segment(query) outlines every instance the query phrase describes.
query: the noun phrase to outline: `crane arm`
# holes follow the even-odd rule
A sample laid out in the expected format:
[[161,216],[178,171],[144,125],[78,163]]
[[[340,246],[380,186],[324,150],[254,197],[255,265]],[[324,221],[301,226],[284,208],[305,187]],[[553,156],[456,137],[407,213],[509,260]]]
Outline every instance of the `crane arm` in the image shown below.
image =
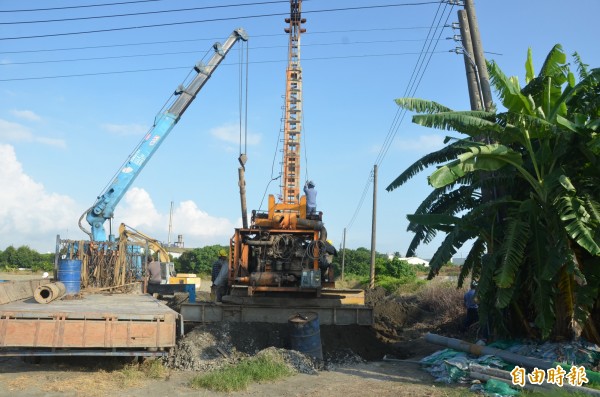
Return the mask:
[[128,241],[142,245],[147,244],[149,248],[157,254],[160,262],[170,262],[169,254],[159,241],[143,233],[128,226],[123,223],[121,223],[119,230],[119,241]]
[[93,241],[106,241],[106,232],[104,226],[105,221],[113,217],[115,208],[135,179],[159,147],[215,70],[235,43],[239,40],[248,41],[248,36],[244,29],[238,27],[223,44],[215,43],[213,47],[215,51],[208,64],[198,63],[194,68],[197,73],[196,77],[185,87],[181,86],[174,92],[178,97],[167,110],[157,115],[153,126],[129,157],[107,189],[99,196],[94,204],[87,212],[86,219],[92,230],[91,236]]

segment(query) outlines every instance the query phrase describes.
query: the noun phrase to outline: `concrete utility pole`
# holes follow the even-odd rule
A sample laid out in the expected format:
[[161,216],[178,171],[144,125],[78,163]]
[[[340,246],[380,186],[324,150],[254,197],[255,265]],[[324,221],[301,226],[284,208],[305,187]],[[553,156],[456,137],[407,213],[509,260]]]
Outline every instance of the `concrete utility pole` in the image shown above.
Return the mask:
[[370,290],[374,288],[375,278],[375,268],[376,246],[376,215],[377,193],[377,165],[374,165],[373,178],[373,203],[372,226],[371,251],[370,279],[369,286]]
[[481,85],[481,89],[483,96],[484,108],[486,111],[490,111],[493,105],[492,97],[487,68],[485,61],[484,52],[482,44],[474,6],[473,0],[464,0],[464,7],[467,14],[469,28],[471,32],[471,40],[473,48],[473,57],[478,68]]
[[471,34],[466,12],[465,10],[459,10],[458,15],[463,53],[467,80],[469,94],[471,107],[471,110],[483,110],[483,99],[481,93],[481,82],[479,76],[479,71],[472,54],[474,53],[471,38]]
[[345,249],[346,233],[346,229],[345,227],[343,231],[342,250],[342,255],[341,274],[341,280],[344,281],[345,265]]

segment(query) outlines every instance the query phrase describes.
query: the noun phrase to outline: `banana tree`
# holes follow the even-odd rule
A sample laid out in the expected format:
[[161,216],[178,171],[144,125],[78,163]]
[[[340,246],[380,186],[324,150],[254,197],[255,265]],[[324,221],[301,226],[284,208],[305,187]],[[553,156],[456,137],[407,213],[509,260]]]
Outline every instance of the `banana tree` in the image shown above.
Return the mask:
[[487,63],[492,84],[506,111],[455,111],[434,102],[411,98],[396,99],[397,105],[417,113],[412,121],[423,126],[458,132],[465,136],[460,139],[446,140],[447,146],[418,160],[391,183],[386,190],[392,191],[429,166],[439,166],[427,179],[434,190],[409,218],[408,230],[416,233],[407,254],[411,254],[419,244],[428,244],[438,232],[446,234],[430,263],[430,279],[468,241],[474,241],[459,278],[459,286],[468,275],[479,279],[480,317],[500,332],[547,336],[578,336],[583,329],[590,338],[600,340],[594,324],[599,307],[598,294],[600,290],[600,148],[600,69],[588,70],[575,53],[574,58],[578,67],[579,83],[571,71],[561,46],[557,44],[549,53],[536,77],[530,50],[527,57],[525,87],[521,87],[517,77],[506,77],[495,62]]

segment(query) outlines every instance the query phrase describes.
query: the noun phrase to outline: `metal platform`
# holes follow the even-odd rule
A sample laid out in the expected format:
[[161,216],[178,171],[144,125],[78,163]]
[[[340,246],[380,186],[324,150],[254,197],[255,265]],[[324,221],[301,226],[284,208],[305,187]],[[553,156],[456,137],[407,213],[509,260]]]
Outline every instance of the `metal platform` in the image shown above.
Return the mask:
[[373,312],[371,307],[357,304],[344,304],[342,300],[331,297],[309,298],[257,297],[225,296],[221,305],[213,302],[181,303],[181,313],[186,322],[254,322],[287,323],[290,317],[299,312],[316,312],[319,316],[319,324],[324,325],[364,325],[369,326],[373,324]]
[[[160,351],[176,346],[176,337],[177,321],[181,322],[179,327],[183,331],[183,319],[179,314],[151,296],[146,294],[84,294],[68,297],[45,304],[39,304],[32,298],[8,303],[0,305],[0,356],[2,350],[12,350],[17,347],[36,349],[50,348],[56,353],[56,349],[89,349],[92,356],[99,354],[99,349],[110,349],[114,355],[131,354],[130,349],[155,351]],[[117,352],[122,349],[122,353]]]

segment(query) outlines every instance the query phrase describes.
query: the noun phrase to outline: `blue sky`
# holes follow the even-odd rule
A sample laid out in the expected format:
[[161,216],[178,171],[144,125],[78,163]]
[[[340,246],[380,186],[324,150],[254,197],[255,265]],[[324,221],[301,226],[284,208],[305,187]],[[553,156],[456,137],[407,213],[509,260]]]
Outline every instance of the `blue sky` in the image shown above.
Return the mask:
[[[202,59],[215,41],[223,41],[238,26],[249,33],[247,208],[266,209],[265,193],[278,194],[278,183],[269,181],[278,175],[281,156],[277,142],[281,126],[287,47],[284,18],[289,11],[288,1],[144,15],[52,22],[14,23],[231,5],[237,2],[179,0],[138,2],[131,4],[42,11],[7,11],[116,3],[111,0],[75,1],[5,0],[0,3],[0,209],[0,247],[27,245],[42,252],[54,250],[56,238],[87,239],[77,225],[80,216],[95,200],[148,129],[158,111],[197,61]],[[434,100],[455,109],[469,109],[463,58],[449,51],[457,46],[450,38],[459,31],[429,28],[456,22],[459,7],[425,1],[383,0],[304,0],[303,8],[307,31],[302,37],[301,60],[303,69],[304,103],[302,178],[315,180],[319,203],[330,238],[338,245],[347,226],[346,247],[370,247],[372,194],[369,177],[374,164],[379,163],[378,187],[377,252],[404,252],[413,236],[406,231],[407,217],[429,192],[424,171],[403,187],[388,194],[384,188],[409,165],[428,152],[441,148],[445,133],[412,125],[408,114],[399,126],[393,122],[398,110],[393,99],[404,96],[428,36],[434,38],[431,59],[419,69],[416,97]],[[238,53],[234,47],[116,208],[114,227],[123,222],[163,241],[167,242],[171,201],[174,206],[171,241],[182,233],[186,247],[226,244],[241,220],[237,175],[239,148],[239,82]],[[554,44],[561,43],[568,55],[576,51],[592,67],[600,67],[600,55],[594,28],[600,8],[597,0],[580,0],[573,5],[557,0],[475,2],[486,58],[496,60],[507,75],[517,75],[522,82],[527,48],[532,47],[536,69]],[[418,250],[419,257],[430,258],[437,247],[433,243]],[[128,27],[157,24],[170,26],[121,30]],[[113,29],[103,33],[82,32]]]

